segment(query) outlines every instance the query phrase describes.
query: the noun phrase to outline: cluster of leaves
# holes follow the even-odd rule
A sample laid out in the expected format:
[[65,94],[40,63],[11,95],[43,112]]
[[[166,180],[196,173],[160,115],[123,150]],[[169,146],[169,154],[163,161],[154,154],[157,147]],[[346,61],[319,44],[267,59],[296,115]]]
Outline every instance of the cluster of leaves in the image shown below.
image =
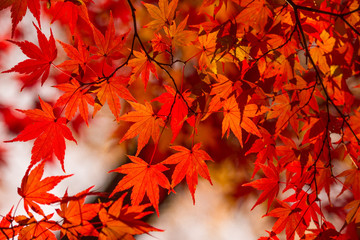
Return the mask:
[[[8,40],[20,48],[28,58],[2,73],[16,72],[22,75],[23,88],[29,88],[40,83],[46,85],[50,75],[59,81],[55,87],[63,93],[52,105],[39,98],[40,109],[20,110],[26,117],[27,125],[11,142],[35,139],[28,168],[18,192],[24,202],[24,208],[28,216],[18,215],[12,210],[0,222],[1,240],[18,236],[22,239],[55,239],[54,230],[71,239],[92,236],[102,239],[133,239],[133,235],[159,230],[141,221],[151,206],[159,216],[160,193],[167,191],[169,195],[185,178],[194,202],[199,175],[212,183],[206,161],[220,162],[231,159],[235,166],[254,170],[251,178],[237,184],[238,192],[243,192],[250,187],[262,191],[253,207],[267,201],[266,215],[277,219],[268,235],[260,239],[276,239],[283,234],[289,239],[294,239],[296,234],[303,239],[357,239],[356,230],[360,221],[360,197],[359,170],[360,132],[359,97],[351,84],[359,74],[360,6],[357,0],[341,1],[273,0],[209,0],[198,3],[193,1],[163,0],[153,3],[104,1],[100,4],[81,0],[15,1],[0,2],[0,10],[10,7],[12,22],[12,37],[16,36],[16,29],[28,8],[37,21],[33,28],[37,33],[38,44],[27,41]],[[111,171],[125,175],[111,193],[93,193],[90,188],[73,196],[66,194],[62,197],[47,193],[62,180],[71,175],[42,177],[45,166],[55,155],[64,171],[65,139],[76,142],[68,125],[80,118],[90,127],[89,115],[95,116],[107,104],[120,128],[131,125],[120,138],[120,143],[137,142],[136,152],[129,146],[130,162]],[[41,28],[40,12],[70,31],[69,43],[56,40],[51,30],[48,38]],[[225,138],[217,148],[211,148],[209,133],[204,133],[203,127],[214,134],[211,138]],[[96,194],[103,196],[98,203],[85,203],[85,197]],[[42,205],[60,206],[50,216],[44,213]],[[101,27],[98,21],[100,15],[107,17],[107,28]],[[341,219],[343,225],[335,226],[330,222],[334,216]],[[124,204],[125,191],[130,192],[131,205]],[[334,198],[335,186],[341,186],[342,191]],[[65,51],[67,60],[59,58],[58,51]],[[55,212],[62,221],[51,220]],[[34,217],[33,213],[42,216],[41,221]]]

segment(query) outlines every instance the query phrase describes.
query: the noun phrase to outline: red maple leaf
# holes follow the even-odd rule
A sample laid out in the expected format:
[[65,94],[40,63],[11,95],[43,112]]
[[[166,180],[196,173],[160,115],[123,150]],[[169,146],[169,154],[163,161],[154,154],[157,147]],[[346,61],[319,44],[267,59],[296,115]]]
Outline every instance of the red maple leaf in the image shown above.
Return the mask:
[[110,196],[111,197],[116,193],[133,187],[131,195],[131,201],[132,205],[139,205],[142,201],[144,197],[145,193],[148,197],[151,203],[159,216],[159,211],[158,207],[159,201],[159,185],[164,188],[169,189],[170,185],[168,179],[162,172],[169,169],[162,164],[151,165],[140,158],[133,156],[128,156],[132,162],[121,166],[120,167],[110,171],[111,172],[116,172],[120,173],[127,174],[117,185]]
[[115,34],[115,30],[113,17],[111,11],[110,13],[110,18],[107,29],[105,35],[105,36],[94,26],[92,26],[93,32],[94,40],[96,44],[96,55],[100,57],[104,57],[109,65],[111,65],[109,60],[112,59],[118,59],[125,56],[119,51],[121,51],[126,40],[126,39],[128,32],[120,36],[116,36]]
[[18,234],[21,228],[22,227],[17,227],[12,225],[13,220],[14,220],[11,214],[13,209],[13,207],[12,207],[8,214],[2,218],[1,222],[0,223],[0,230],[1,228],[0,235],[0,239],[3,240],[13,238]]
[[54,2],[56,3],[51,5],[50,12],[53,16],[53,18],[51,22],[52,23],[58,20],[64,24],[68,25],[72,34],[74,34],[76,26],[79,16],[86,22],[90,22],[86,5],[85,3],[87,2],[91,2],[91,0],[61,0]]
[[198,183],[198,174],[209,181],[212,184],[210,176],[209,171],[205,162],[207,160],[213,161],[211,157],[205,151],[200,149],[202,143],[198,143],[193,146],[191,150],[181,146],[176,146],[170,147],[179,152],[172,155],[163,161],[162,164],[177,164],[175,168],[174,172],[172,176],[172,187],[174,187],[182,181],[186,177],[187,184],[191,193],[193,201],[195,205],[195,198],[194,196],[196,187]]
[[22,88],[33,85],[37,80],[41,78],[41,84],[43,84],[48,77],[51,64],[55,59],[57,55],[57,50],[53,36],[52,31],[48,40],[38,27],[34,25],[37,31],[37,36],[39,44],[39,47],[32,43],[27,41],[20,42],[9,40],[11,42],[15,44],[20,47],[22,51],[26,56],[30,58],[23,61],[19,63],[15,66],[9,70],[3,72],[3,73],[16,72],[23,74],[29,74],[21,81],[24,81],[24,84]]
[[261,194],[251,210],[255,208],[258,205],[268,199],[268,202],[267,211],[269,211],[270,206],[273,201],[277,195],[279,191],[279,173],[278,168],[276,168],[273,164],[269,164],[269,166],[267,166],[263,164],[259,164],[259,166],[263,171],[266,177],[267,178],[262,178],[249,183],[243,184],[243,186],[251,186],[259,190],[264,190]]
[[60,199],[54,195],[47,192],[54,188],[59,182],[68,177],[73,175],[56,176],[52,176],[41,180],[44,170],[44,162],[35,167],[30,173],[27,172],[23,178],[21,184],[21,188],[18,188],[18,193],[24,200],[24,206],[25,210],[29,213],[29,207],[34,211],[39,214],[45,216],[43,211],[37,203],[44,204],[50,204],[59,201]]
[[0,1],[0,10],[2,10],[10,6],[11,6],[12,29],[12,38],[14,35],[14,33],[17,25],[22,19],[25,15],[28,8],[33,15],[36,19],[40,27],[40,0],[26,0],[28,1],[20,0],[6,0],[4,1]]
[[39,97],[40,102],[42,110],[38,109],[32,110],[18,110],[24,113],[34,122],[26,127],[18,136],[11,140],[5,142],[24,141],[28,141],[36,138],[32,151],[31,162],[29,168],[30,168],[38,162],[42,160],[51,160],[53,153],[58,158],[64,171],[64,158],[66,145],[65,144],[65,138],[72,141],[76,142],[70,130],[66,125],[66,118],[61,117],[57,118],[54,116],[53,109],[51,105],[45,102]]
[[73,46],[57,40],[62,46],[67,55],[72,60],[67,60],[60,64],[58,67],[64,69],[65,71],[74,72],[80,75],[86,72],[87,66],[90,60],[90,53],[82,41],[80,37],[77,37],[78,41],[77,48],[73,47]]
[[301,221],[301,209],[297,207],[295,203],[292,207],[283,201],[277,200],[277,202],[282,206],[274,209],[267,214],[268,216],[272,216],[278,218],[274,225],[273,226],[272,231],[277,234],[281,232],[285,229],[286,229],[286,233],[287,239],[294,239],[296,231],[300,237],[303,236],[304,230],[304,225]]
[[171,121],[170,124],[173,135],[171,142],[173,142],[180,131],[183,125],[185,118],[188,114],[189,109],[188,106],[190,106],[194,99],[189,98],[190,92],[186,91],[182,93],[177,93],[174,89],[170,87],[165,85],[167,92],[152,100],[153,101],[158,101],[164,104],[159,111],[157,115],[165,120],[167,117],[171,117]]
[[151,137],[156,144],[160,136],[160,127],[164,126],[164,121],[160,118],[154,113],[151,104],[145,101],[145,105],[139,104],[140,103],[129,102],[135,110],[124,115],[120,117],[120,120],[130,121],[131,122],[135,122],[128,130],[120,141],[120,143],[128,139],[133,138],[139,135],[138,140],[138,146],[136,156],[139,154],[142,149],[148,142]]

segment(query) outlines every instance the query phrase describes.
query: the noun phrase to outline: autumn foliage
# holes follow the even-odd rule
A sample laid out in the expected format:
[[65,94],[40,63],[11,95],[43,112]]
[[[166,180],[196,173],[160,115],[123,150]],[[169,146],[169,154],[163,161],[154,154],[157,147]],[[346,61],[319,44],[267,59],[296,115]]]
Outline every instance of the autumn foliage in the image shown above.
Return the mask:
[[[17,135],[12,139],[6,139],[0,150],[0,160],[5,161],[1,154],[13,141],[34,141],[30,158],[23,161],[29,166],[17,191],[23,203],[4,213],[0,225],[0,239],[56,239],[55,234],[60,231],[60,238],[77,239],[92,237],[103,239],[134,239],[134,235],[163,230],[148,225],[142,218],[154,212],[161,215],[159,205],[168,194],[175,194],[177,184],[186,183],[195,204],[199,176],[212,184],[208,163],[215,169],[225,162],[230,162],[236,171],[248,173],[232,184],[231,198],[245,198],[252,194],[258,196],[253,208],[263,206],[263,214],[273,220],[273,226],[259,239],[358,239],[360,223],[360,96],[358,92],[360,71],[360,4],[358,0],[246,0],[160,1],[107,0],[103,1],[79,0],[13,0],[0,2],[0,10],[10,12],[12,27],[1,47],[4,51],[12,45],[19,47],[27,59],[8,69],[2,69],[1,78],[15,72],[14,81],[22,81],[22,90],[49,83],[48,79],[55,80],[60,97],[53,99],[38,98],[38,108],[18,111],[24,115],[23,119],[12,115],[10,107],[0,106],[0,114],[9,131]],[[56,158],[65,174],[64,158],[69,141],[76,142],[76,122],[92,127],[92,121],[104,107],[109,108],[119,129],[114,135],[127,151],[128,162],[112,170],[112,174],[121,174],[122,178],[110,192],[95,192],[91,187],[74,195],[56,196],[49,192],[65,178],[71,179],[72,175],[44,176],[44,166]],[[32,26],[38,41],[21,40],[20,24],[28,11],[35,18]],[[62,27],[63,33],[43,28],[43,20]],[[45,204],[53,207],[53,213],[43,212]],[[85,201],[88,196],[97,196],[97,201],[90,203]],[[15,209],[23,207],[27,215],[18,215]],[[62,220],[53,220],[55,214]]]

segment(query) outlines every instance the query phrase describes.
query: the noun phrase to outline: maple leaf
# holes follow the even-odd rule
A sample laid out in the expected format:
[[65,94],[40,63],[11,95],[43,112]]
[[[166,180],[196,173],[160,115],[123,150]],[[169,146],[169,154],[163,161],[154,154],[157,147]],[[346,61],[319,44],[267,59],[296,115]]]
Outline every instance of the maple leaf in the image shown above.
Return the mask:
[[267,41],[269,45],[273,48],[276,48],[280,46],[284,46],[282,48],[278,49],[286,58],[293,54],[295,48],[296,49],[297,48],[296,43],[292,38],[290,40],[285,36],[280,35],[276,34],[268,34],[265,36],[269,39]]
[[243,184],[243,186],[251,186],[259,190],[264,190],[259,197],[254,205],[251,210],[252,210],[258,205],[268,199],[268,202],[267,211],[269,211],[270,206],[272,202],[273,202],[279,191],[279,173],[278,168],[276,168],[273,164],[269,164],[269,166],[267,166],[263,164],[259,164],[259,166],[263,171],[266,177],[267,178],[262,178],[249,183]]
[[[30,179],[34,171],[42,172],[45,161],[55,155],[63,165],[66,138],[74,141],[66,122],[76,123],[76,114],[88,124],[89,105],[94,105],[94,115],[107,103],[117,121],[123,120],[133,123],[119,142],[138,137],[137,157],[152,137],[157,146],[166,119],[173,133],[171,141],[187,142],[199,130],[198,138],[207,142],[218,159],[226,164],[235,158],[235,168],[248,175],[249,161],[255,161],[253,176],[263,167],[264,177],[245,184],[261,191],[254,207],[267,200],[267,215],[277,218],[265,239],[358,239],[356,228],[360,222],[360,176],[358,166],[360,127],[359,96],[352,84],[359,73],[358,40],[360,20],[359,1],[300,1],[288,0],[283,4],[277,1],[259,0],[224,0],[182,1],[178,8],[178,0],[148,0],[153,4],[143,3],[143,9],[134,1],[105,0],[101,1],[81,0],[0,0],[0,11],[8,7],[12,20],[12,36],[26,37],[27,31],[16,31],[18,25],[29,8],[37,21],[37,47],[35,43],[10,41],[21,48],[28,59],[7,71],[23,74],[25,88],[48,79],[50,66],[56,59],[57,52],[52,32],[48,39],[40,31],[40,11],[47,11],[66,28],[62,37],[76,43],[71,45],[60,42],[70,60],[58,64],[65,72],[56,78],[56,87],[64,92],[54,106],[62,106],[66,119],[54,114],[53,108],[40,101],[41,109],[22,111],[27,117],[24,122],[6,108],[1,114],[5,121],[6,130],[17,131],[28,121],[33,121],[14,141],[35,140],[30,164],[24,178],[28,182],[19,188],[19,194],[24,194],[24,205],[29,216],[12,216],[11,211],[0,222],[0,239],[55,239],[54,230],[61,230],[60,237],[75,239],[97,237],[101,239],[134,239],[134,235],[158,230],[141,221],[141,217],[151,214],[146,209],[152,205],[158,211],[160,187],[171,188],[186,179],[193,201],[199,174],[211,181],[206,161],[211,159],[205,151],[201,154],[200,143],[189,149],[179,146],[172,147],[177,152],[158,164],[148,164],[136,157],[130,157],[132,162],[118,169],[126,175],[115,190],[133,191],[130,198],[138,203],[132,206],[124,205],[125,194],[117,200],[106,197],[105,203],[85,204],[85,197],[91,194],[88,190],[70,197],[50,199],[48,203],[37,202],[40,194],[48,197],[48,190],[43,186],[48,178],[41,179],[43,174],[35,176],[39,182]],[[158,78],[151,87],[149,96],[139,96],[144,92],[134,86],[134,93],[142,99],[160,95],[155,101],[159,101],[160,110],[155,114],[151,103],[137,104],[127,87],[140,77],[146,89],[151,74]],[[231,176],[220,176],[224,184],[234,186],[235,197],[244,196],[248,190],[241,187],[244,180],[238,171],[230,170]],[[44,211],[39,207],[55,202],[59,204],[56,210],[62,219],[57,222],[50,220],[51,214],[39,221],[30,213]],[[284,193],[288,190],[296,193],[276,204],[272,204],[278,194],[280,173],[285,174]],[[169,77],[181,81],[183,92],[167,86],[163,95],[157,93]],[[322,214],[323,209],[336,214],[343,225],[339,231],[327,221],[328,216]],[[329,197],[337,178],[343,178],[341,191],[337,199]],[[122,99],[129,100],[134,110],[122,116],[120,106]],[[355,164],[334,177],[333,173],[341,161]],[[164,175],[167,164],[173,164],[172,184]],[[231,131],[236,136],[229,141],[215,142],[220,134],[229,136]],[[116,29],[128,29],[133,25],[134,31],[116,36]],[[117,62],[125,49],[125,43],[129,46],[129,57]],[[186,120],[195,130],[191,133],[183,125]],[[0,42],[1,57],[9,47]],[[330,205],[321,196],[323,188],[328,196]],[[128,73],[129,77],[115,77],[116,72]],[[200,119],[204,120],[213,113],[219,113],[200,125]],[[345,190],[355,198],[346,200]],[[132,34],[132,41],[126,42],[127,34]],[[233,144],[236,137],[242,148]],[[149,28],[142,32],[141,27],[143,23]],[[150,201],[149,205],[139,205],[142,201]],[[196,113],[189,108],[194,106],[199,109]],[[45,189],[43,193],[37,193],[37,188]],[[6,59],[0,58],[0,68]],[[48,4],[40,9],[40,3]]]
[[156,144],[159,139],[160,133],[160,127],[164,127],[164,121],[160,118],[154,113],[151,104],[145,101],[145,105],[133,102],[129,102],[131,106],[135,109],[135,111],[129,112],[124,115],[120,117],[120,120],[129,121],[134,123],[128,130],[125,134],[120,141],[120,143],[124,141],[135,137],[139,134],[138,141],[138,146],[136,156],[139,154],[142,149],[148,142],[151,137]]
[[128,83],[128,78],[123,76],[115,76],[99,83],[95,85],[95,90],[92,91],[96,94],[93,117],[101,109],[103,105],[107,102],[110,109],[118,122],[120,119],[120,113],[121,107],[119,97],[127,100],[136,101],[136,99],[134,98],[126,87],[127,81]]
[[44,170],[44,162],[42,162],[29,173],[27,172],[23,178],[21,184],[21,188],[18,188],[18,193],[24,200],[24,206],[25,210],[29,213],[29,206],[33,211],[44,216],[46,215],[44,213],[37,203],[42,204],[50,204],[59,201],[59,198],[52,194],[47,192],[53,189],[56,185],[64,179],[69,177],[73,175],[53,176],[42,179],[43,174]]
[[330,222],[324,221],[321,226],[321,228],[313,229],[307,229],[312,232],[308,234],[305,234],[304,239],[324,240],[333,239],[345,239],[349,236],[346,236],[346,234],[342,234],[336,230],[336,228]]
[[349,225],[349,223],[354,221],[355,223],[359,223],[360,221],[360,200],[354,200],[350,202],[344,207],[344,209],[348,209],[349,211],[346,216],[346,221]]
[[240,115],[240,111],[238,105],[234,96],[230,97],[232,98],[227,99],[224,103],[223,107],[224,111],[224,118],[222,124],[222,138],[227,132],[227,138],[229,135],[230,128],[231,130],[237,138],[239,140],[241,147],[243,146],[242,137],[242,132],[240,124],[241,117]]
[[128,65],[133,68],[132,73],[133,71],[133,75],[132,75],[130,84],[141,75],[141,78],[144,84],[145,89],[146,89],[149,78],[150,71],[154,74],[156,78],[158,78],[155,65],[148,58],[146,54],[145,54],[142,49],[141,52],[137,51],[133,51],[135,58],[130,59]]
[[173,142],[180,131],[183,125],[185,118],[188,114],[189,109],[188,108],[192,103],[194,99],[189,97],[191,92],[186,91],[182,93],[178,93],[172,88],[166,85],[164,85],[167,92],[162,94],[158,97],[151,101],[159,101],[163,104],[157,115],[165,120],[167,117],[171,117],[171,120],[170,124],[173,135],[171,142]]
[[21,20],[22,20],[26,13],[27,9],[27,7],[36,19],[40,27],[40,1],[38,0],[25,0],[27,1],[19,0],[3,0],[1,1],[0,2],[0,11],[10,6],[11,6],[12,29],[12,31],[11,38],[12,36],[13,38],[16,27]]
[[301,209],[296,207],[296,203],[292,207],[283,201],[277,200],[277,202],[282,206],[274,209],[267,214],[268,216],[272,216],[278,218],[274,225],[273,226],[272,231],[276,233],[277,234],[281,232],[286,228],[286,233],[287,239],[294,239],[295,234],[295,230],[301,238],[302,235],[303,237],[304,229],[304,225],[301,221]]
[[241,146],[243,148],[242,133],[242,128],[248,132],[258,136],[263,137],[255,124],[248,116],[252,117],[262,113],[259,109],[256,104],[250,104],[246,105],[242,115],[240,113],[239,107],[234,96],[232,96],[223,102],[223,106],[224,114],[224,118],[222,124],[222,137],[227,133],[227,138],[229,135],[230,128],[238,139]]
[[[216,49],[216,40],[218,32],[219,31],[215,31],[208,34],[204,34],[200,35],[199,33],[197,44],[195,46],[200,49],[200,56],[198,61],[200,70],[208,68],[214,73],[217,74],[217,70],[216,61],[212,61],[211,59],[213,56]],[[199,30],[200,34],[203,31],[202,26]]]
[[172,45],[173,47],[178,46],[188,46],[192,40],[193,41],[196,37],[196,33],[192,31],[186,30],[184,30],[187,24],[188,16],[177,26],[174,20],[172,24],[169,28],[165,27],[164,26],[164,30],[167,36],[171,39]]
[[195,204],[195,198],[194,196],[196,187],[198,183],[198,174],[209,181],[211,185],[212,184],[208,168],[205,162],[206,160],[213,161],[211,157],[205,151],[200,149],[201,147],[201,143],[197,143],[190,150],[184,147],[180,146],[173,146],[170,148],[179,152],[170,156],[163,161],[162,164],[176,164],[174,172],[172,176],[172,187],[174,187],[182,181],[186,177],[187,184],[193,199],[193,203]]
[[276,127],[276,132],[279,132],[288,126],[289,122],[295,132],[297,132],[299,123],[298,122],[296,112],[298,108],[298,107],[295,102],[290,101],[290,99],[287,93],[283,93],[285,94],[280,94],[275,97],[275,101],[273,101],[273,105],[272,105],[270,110],[267,115],[267,119],[270,119],[277,118]]
[[249,29],[250,25],[252,27],[257,31],[255,32],[263,32],[266,24],[267,24],[268,20],[268,18],[272,18],[273,14],[271,10],[269,8],[268,4],[266,0],[256,0],[252,1],[244,1],[240,3],[242,6],[246,6],[238,15],[235,20],[237,22],[247,23],[246,24]]
[[162,164],[151,165],[140,158],[133,156],[128,156],[132,162],[121,166],[120,167],[110,171],[111,172],[116,172],[120,173],[127,174],[117,185],[111,194],[110,197],[116,193],[133,187],[131,195],[131,201],[132,205],[139,205],[142,201],[144,197],[145,193],[148,197],[151,203],[159,216],[159,211],[158,207],[159,203],[159,185],[164,188],[169,189],[170,185],[168,179],[162,172],[169,169]]
[[102,207],[99,213],[99,217],[103,225],[102,229],[99,235],[100,240],[124,239],[135,240],[134,235],[138,234],[147,233],[150,231],[162,231],[162,230],[155,228],[144,222],[139,219],[153,212],[144,212],[145,208],[149,207],[149,204],[139,205],[134,206],[122,205],[126,194],[125,192],[119,199],[112,203],[108,210]]
[[21,229],[19,235],[19,239],[28,240],[38,239],[39,240],[55,240],[57,239],[55,235],[52,231],[60,230],[60,226],[55,221],[51,220],[49,220],[53,215],[54,214],[50,214],[46,216],[41,220],[37,221],[32,214],[28,212],[28,214],[30,218],[27,217],[22,215],[15,217],[15,221],[19,223],[20,226],[24,225],[25,227]]
[[209,75],[213,77],[216,81],[217,82],[211,85],[211,90],[210,95],[214,95],[213,96],[209,104],[207,112],[203,118],[201,120],[205,120],[208,116],[214,112],[216,112],[223,107],[224,103],[224,102],[235,89],[235,83],[228,79],[225,75],[219,74],[216,75],[211,73]]
[[320,35],[320,37],[321,41],[317,40],[316,43],[316,47],[309,49],[311,56],[319,68],[323,73],[326,73],[331,70],[326,59],[326,55],[332,51],[334,47],[336,40],[333,36],[332,38],[327,31],[323,30]]
[[58,67],[64,69],[65,71],[74,72],[80,75],[84,73],[85,73],[86,69],[87,69],[87,65],[90,59],[90,54],[89,52],[83,43],[80,37],[77,37],[78,41],[77,48],[74,47],[59,40],[57,40],[62,46],[67,55],[72,60],[67,60],[62,63],[56,67]]
[[108,64],[111,65],[110,63],[110,59],[118,59],[122,57],[124,57],[124,55],[120,53],[126,40],[126,39],[128,32],[120,36],[115,36],[115,30],[113,18],[111,11],[110,13],[110,18],[106,32],[104,36],[96,27],[92,25],[93,32],[94,38],[96,45],[97,50],[96,53],[99,56],[106,58]]
[[71,120],[74,116],[78,109],[81,116],[85,121],[88,126],[88,114],[89,116],[88,107],[89,103],[92,107],[95,103],[94,99],[89,92],[88,89],[82,89],[80,83],[73,78],[70,83],[66,83],[55,86],[57,88],[66,92],[59,97],[54,107],[61,106],[65,106],[65,115],[68,120]]
[[151,41],[154,52],[154,53],[158,52],[163,53],[168,52],[166,51],[170,52],[171,43],[171,39],[168,38],[163,36],[160,34],[155,33],[153,38]]
[[76,25],[79,17],[80,17],[85,21],[89,23],[90,23],[89,17],[88,15],[88,11],[85,3],[92,1],[86,0],[56,0],[56,4],[51,4],[50,12],[53,16],[51,23],[56,22],[54,21],[59,20],[63,23],[68,25],[72,34],[76,33],[75,32]]
[[345,177],[345,181],[343,185],[343,187],[341,191],[338,195],[339,196],[346,190],[350,188],[351,189],[355,199],[359,199],[360,197],[360,173],[359,169],[355,168],[357,169],[352,169],[346,170],[339,174],[337,177]]
[[[100,204],[84,204],[86,195],[87,195],[92,187],[91,187],[75,195],[72,199],[75,199],[67,202],[61,202],[60,209],[56,209],[58,215],[64,219],[64,221],[61,227],[61,238],[66,235],[71,240],[76,240],[83,236],[98,236],[98,233],[94,226],[89,222],[92,219],[97,215],[100,208]],[[63,199],[65,199],[68,197],[66,192]]]
[[144,27],[147,27],[153,29],[157,31],[166,25],[170,25],[171,24],[173,19],[174,19],[176,9],[178,4],[178,0],[172,0],[169,4],[168,0],[159,0],[159,7],[155,6],[155,5],[142,2],[146,8],[150,15],[150,16],[155,19]]
[[12,225],[13,220],[14,220],[11,214],[13,207],[12,207],[8,214],[2,218],[1,222],[0,223],[0,239],[3,240],[13,238],[18,234],[21,228],[22,227],[16,227]]
[[26,127],[18,136],[11,140],[5,142],[24,141],[28,141],[36,138],[32,151],[31,162],[29,168],[34,165],[38,162],[42,160],[47,160],[51,159],[53,154],[58,158],[64,171],[64,158],[66,145],[65,144],[65,138],[72,141],[76,142],[70,130],[66,125],[66,119],[62,117],[58,118],[55,117],[51,105],[45,102],[39,97],[40,102],[42,110],[38,109],[32,110],[18,110],[24,113],[34,122]]
[[250,178],[253,178],[260,168],[261,165],[265,163],[267,159],[272,160],[273,158],[278,159],[277,150],[276,152],[275,145],[275,140],[274,140],[272,135],[265,129],[260,127],[260,130],[263,137],[260,139],[255,140],[255,141],[251,147],[245,155],[247,155],[251,153],[256,153],[256,159],[252,177]]
[[319,216],[324,217],[320,208],[318,204],[317,204],[319,200],[317,195],[316,192],[312,192],[308,193],[303,190],[300,190],[296,193],[283,200],[289,202],[294,202],[293,207],[292,205],[293,209],[295,207],[301,209],[301,210],[300,214],[302,218],[302,222],[298,224],[298,225],[302,224],[303,225],[298,227],[302,228],[304,228],[299,230],[300,235],[298,236],[301,236],[301,231],[305,229],[305,227],[310,225],[311,220],[319,229],[321,226],[319,219],[318,220]]
[[55,45],[55,41],[52,32],[48,40],[38,27],[34,25],[37,31],[37,36],[39,44],[39,47],[32,43],[27,41],[20,42],[9,40],[11,42],[20,47],[22,51],[26,56],[30,58],[23,61],[19,63],[15,66],[9,70],[3,72],[3,73],[16,72],[23,74],[29,74],[23,79],[24,83],[22,89],[26,87],[34,84],[37,80],[41,78],[41,84],[43,84],[49,75],[50,66],[57,56],[57,49]]

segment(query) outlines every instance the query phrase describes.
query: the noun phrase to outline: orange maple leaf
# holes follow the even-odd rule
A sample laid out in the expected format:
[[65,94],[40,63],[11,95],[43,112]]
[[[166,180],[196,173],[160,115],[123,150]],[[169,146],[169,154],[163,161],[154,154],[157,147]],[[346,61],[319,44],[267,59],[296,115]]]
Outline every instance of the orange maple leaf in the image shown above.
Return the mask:
[[238,15],[235,20],[237,22],[245,23],[248,27],[249,28],[250,26],[256,30],[256,32],[263,32],[268,21],[268,18],[272,18],[273,17],[273,13],[270,8],[267,1],[265,0],[254,0],[252,1],[241,1],[241,6],[245,6],[241,12]]
[[174,18],[176,9],[178,4],[178,0],[172,0],[169,4],[168,0],[159,0],[159,7],[155,6],[155,5],[142,2],[147,9],[150,15],[150,16],[155,19],[144,27],[147,27],[156,30],[160,30],[163,26],[172,24],[171,23]]
[[359,223],[360,221],[360,200],[358,199],[356,200],[351,201],[343,208],[348,210],[348,212],[346,216],[346,221],[349,225],[352,222]]
[[150,71],[154,74],[156,78],[158,78],[155,65],[150,61],[145,53],[141,50],[141,52],[137,51],[133,51],[135,58],[130,59],[128,65],[132,67],[133,68],[132,73],[133,71],[133,74],[131,78],[130,84],[141,76],[141,78],[144,84],[145,89],[146,89],[149,78]]
[[240,124],[240,118],[241,120],[240,111],[238,105],[234,96],[231,97],[224,102],[223,108],[224,112],[224,118],[222,124],[222,138],[227,132],[227,138],[229,135],[230,128],[231,130],[238,139],[242,148],[243,144],[242,139],[242,132]]
[[70,130],[66,125],[66,119],[62,117],[56,118],[54,115],[53,109],[51,105],[45,102],[39,97],[40,102],[42,110],[38,109],[32,110],[18,110],[24,113],[34,122],[26,127],[18,136],[11,140],[5,142],[22,141],[28,141],[36,138],[32,151],[31,162],[29,168],[30,168],[38,162],[42,160],[47,160],[51,159],[53,154],[58,158],[64,171],[64,158],[66,145],[65,144],[65,138],[72,141],[76,142]]
[[188,15],[177,27],[175,21],[173,21],[172,26],[171,24],[169,28],[165,27],[164,26],[164,30],[169,39],[171,39],[172,45],[173,47],[178,46],[188,46],[196,37],[196,33],[192,31],[186,30],[184,30],[187,25],[187,23]]
[[228,137],[230,128],[238,139],[240,143],[241,147],[243,147],[242,134],[242,128],[248,132],[258,136],[259,137],[263,137],[255,124],[249,117],[253,117],[261,113],[258,107],[254,104],[250,104],[246,105],[243,111],[243,114],[241,115],[238,104],[234,96],[233,96],[224,101],[223,111],[224,109],[224,118],[222,124],[222,137],[226,132]]
[[[84,204],[86,195],[87,195],[92,187],[91,187],[77,194],[68,202],[61,202],[60,209],[56,209],[58,215],[64,219],[61,230],[61,238],[66,235],[71,240],[76,240],[83,236],[98,236],[98,232],[95,228],[89,221],[95,217],[98,213],[100,206],[99,204]],[[66,192],[63,199],[65,199],[68,197]]]
[[20,231],[19,235],[19,239],[26,240],[31,240],[35,239],[40,240],[55,240],[57,239],[55,235],[52,231],[60,230],[60,226],[55,221],[51,220],[48,220],[54,215],[52,214],[48,215],[43,218],[42,220],[38,221],[34,218],[33,214],[29,213],[27,214],[31,217],[29,218],[27,217],[22,215],[15,217],[15,221],[21,226],[25,226]]
[[134,123],[125,134],[120,141],[120,143],[128,139],[134,138],[135,136],[139,135],[138,140],[138,146],[136,156],[139,154],[142,149],[148,142],[151,137],[156,144],[158,140],[160,135],[160,127],[164,127],[164,121],[160,118],[154,113],[151,104],[145,101],[145,105],[133,102],[129,102],[131,106],[135,109],[135,111],[129,112],[124,115],[120,117],[120,120],[129,121]]
[[[195,46],[200,49],[200,53],[199,51],[200,56],[198,61],[200,70],[203,69],[209,68],[213,73],[217,74],[217,66],[216,61],[212,61],[211,59],[213,58],[215,50],[216,50],[216,41],[218,33],[218,31],[215,31],[208,34],[203,34],[198,36],[198,41],[196,45]],[[199,34],[203,31],[202,26],[199,30]]]
[[56,186],[59,182],[73,175],[56,176],[52,176],[41,180],[44,170],[44,162],[42,162],[29,173],[27,172],[23,178],[21,184],[21,188],[18,188],[18,193],[24,200],[24,206],[25,210],[29,213],[29,207],[34,211],[39,214],[45,216],[45,214],[37,203],[42,204],[50,204],[60,200],[59,198],[52,194],[47,192]]
[[73,78],[70,83],[66,83],[55,86],[57,88],[66,92],[56,101],[55,107],[60,106],[65,106],[65,115],[68,120],[71,120],[75,115],[78,109],[82,118],[83,118],[88,126],[88,114],[89,116],[88,108],[88,104],[94,106],[94,99],[88,91],[88,89],[81,89],[80,83]]
[[220,74],[214,75],[216,74],[209,73],[209,75],[213,77],[216,81],[217,82],[211,85],[211,90],[210,95],[214,95],[213,96],[209,104],[207,112],[202,119],[203,120],[204,120],[213,113],[216,112],[223,107],[224,103],[224,102],[229,96],[229,95],[235,91],[235,82],[232,81],[228,79],[225,75]]
[[117,185],[111,194],[110,197],[116,193],[133,187],[131,195],[131,201],[132,205],[139,205],[142,201],[144,197],[145,193],[148,197],[151,203],[159,216],[159,211],[158,207],[159,203],[159,185],[164,188],[168,189],[170,188],[170,184],[166,176],[162,172],[169,169],[162,164],[151,165],[146,162],[140,158],[133,156],[128,156],[132,162],[121,166],[120,167],[110,171],[111,172],[116,172],[120,173],[127,174]]
[[[330,67],[326,58],[326,55],[329,55],[332,51],[334,47],[336,42],[335,38],[330,36],[330,35],[327,31],[323,30],[320,36],[321,41],[317,40],[316,42],[316,46],[312,48],[310,48],[310,54],[313,59],[315,63],[323,73],[326,73],[330,71]],[[330,56],[331,58],[331,53]]]
[[119,97],[127,100],[136,101],[136,100],[129,91],[126,86],[128,79],[127,77],[119,76],[115,76],[95,85],[95,90],[92,91],[97,94],[96,96],[93,117],[101,109],[103,105],[107,102],[110,109],[118,122],[120,119],[120,113],[121,107]]
[[99,218],[103,225],[103,227],[99,235],[99,240],[115,240],[120,239],[135,240],[134,235],[138,234],[147,233],[150,231],[162,231],[162,230],[155,228],[144,222],[139,219],[153,212],[146,211],[148,212],[143,211],[151,204],[130,206],[126,205],[122,205],[126,194],[125,192],[119,199],[112,203],[108,210],[102,207],[99,213]]
[[355,199],[359,199],[360,197],[360,173],[359,169],[355,168],[357,169],[352,169],[346,170],[341,173],[337,176],[335,177],[345,177],[345,179],[342,190],[341,191],[338,195],[339,197],[345,190],[350,189],[351,189]]
[[193,203],[195,204],[195,198],[194,196],[196,187],[198,183],[198,174],[209,181],[211,185],[212,184],[210,176],[209,171],[205,162],[208,160],[213,161],[211,157],[205,151],[200,149],[202,143],[198,143],[193,146],[191,150],[181,146],[176,146],[170,147],[179,152],[172,155],[163,161],[162,164],[176,164],[174,172],[172,176],[172,187],[174,187],[182,181],[186,177],[187,184],[190,191],[193,199]]

